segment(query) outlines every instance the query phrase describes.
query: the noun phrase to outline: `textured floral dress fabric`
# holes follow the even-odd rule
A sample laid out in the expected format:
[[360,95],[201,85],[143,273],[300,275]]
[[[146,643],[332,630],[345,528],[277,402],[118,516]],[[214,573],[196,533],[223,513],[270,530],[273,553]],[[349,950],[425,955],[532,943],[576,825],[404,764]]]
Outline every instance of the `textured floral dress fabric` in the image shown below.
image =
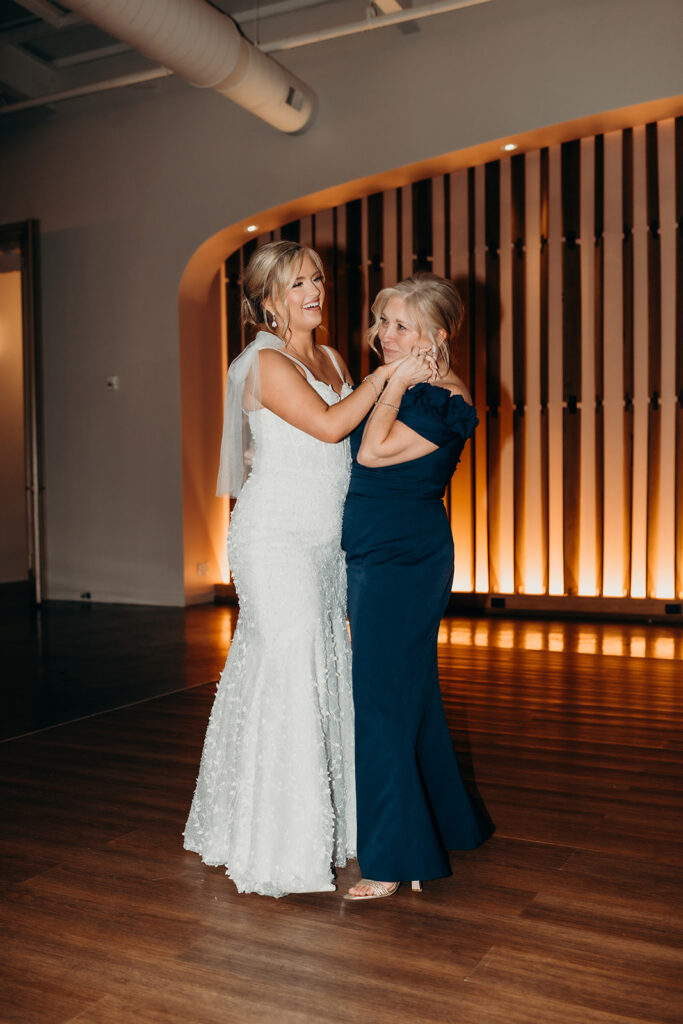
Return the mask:
[[[240,494],[231,519],[228,551],[240,607],[238,622],[209,721],[194,798],[184,834],[184,848],[197,852],[208,865],[223,865],[239,891],[280,897],[289,893],[333,890],[333,865],[342,866],[355,854],[356,835],[351,656],[346,617],[346,572],[340,541],[343,508],[350,472],[349,441],[325,444],[290,425],[265,408],[248,414],[253,441],[253,468]],[[329,406],[339,399],[333,388],[307,373],[307,379]],[[342,397],[350,390],[344,383]]]

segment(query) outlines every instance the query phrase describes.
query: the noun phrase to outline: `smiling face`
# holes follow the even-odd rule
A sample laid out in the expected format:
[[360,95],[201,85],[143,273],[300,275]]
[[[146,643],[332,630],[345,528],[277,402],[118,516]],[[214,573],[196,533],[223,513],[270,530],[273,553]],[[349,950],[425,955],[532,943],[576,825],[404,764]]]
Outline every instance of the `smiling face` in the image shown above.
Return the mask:
[[315,328],[319,327],[322,321],[322,311],[325,294],[323,275],[308,254],[305,253],[296,278],[288,290],[285,299],[289,321],[289,328],[292,338],[303,334],[310,335]]
[[416,345],[423,347],[432,347],[429,339],[425,338],[421,330],[415,324],[413,317],[409,315],[405,300],[397,296],[393,296],[388,299],[379,317],[379,325],[377,334],[382,351],[385,363],[390,363],[409,354]]

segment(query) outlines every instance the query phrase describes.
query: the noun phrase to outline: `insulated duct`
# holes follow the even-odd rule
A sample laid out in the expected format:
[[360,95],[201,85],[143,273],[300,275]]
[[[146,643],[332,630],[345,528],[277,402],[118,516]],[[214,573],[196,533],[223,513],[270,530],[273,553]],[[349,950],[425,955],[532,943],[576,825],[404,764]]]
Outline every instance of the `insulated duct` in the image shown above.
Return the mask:
[[244,38],[230,18],[202,0],[67,0],[68,6],[76,13],[198,87],[214,89],[279,130],[289,133],[302,132],[309,124],[315,109],[316,96],[308,86]]

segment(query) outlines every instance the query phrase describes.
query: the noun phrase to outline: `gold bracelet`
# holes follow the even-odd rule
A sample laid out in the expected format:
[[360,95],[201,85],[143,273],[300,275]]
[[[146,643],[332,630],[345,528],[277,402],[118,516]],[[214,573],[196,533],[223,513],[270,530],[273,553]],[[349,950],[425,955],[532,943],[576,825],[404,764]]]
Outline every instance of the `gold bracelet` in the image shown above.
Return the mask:
[[373,373],[366,375],[362,382],[369,382],[371,385],[375,394],[375,405],[379,400],[380,390],[378,390],[376,383],[376,379]]
[[385,401],[381,401],[378,399],[376,403],[376,404],[381,405],[383,405],[393,409],[398,412],[399,410],[400,412],[400,407]]

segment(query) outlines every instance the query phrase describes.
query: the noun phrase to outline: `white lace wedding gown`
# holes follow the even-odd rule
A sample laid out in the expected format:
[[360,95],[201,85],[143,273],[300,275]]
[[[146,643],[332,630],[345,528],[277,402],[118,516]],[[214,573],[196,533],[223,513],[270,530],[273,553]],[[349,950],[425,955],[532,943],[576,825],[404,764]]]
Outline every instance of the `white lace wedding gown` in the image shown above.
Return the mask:
[[[342,513],[351,468],[348,439],[332,445],[312,438],[264,408],[248,414],[254,449],[252,470],[240,494],[231,519],[228,554],[240,604],[239,618],[208,725],[197,784],[184,835],[184,848],[197,852],[208,865],[223,865],[239,890],[278,897],[288,893],[334,890],[332,865],[343,866],[355,853],[356,839],[351,660],[346,618],[346,572],[340,541]],[[306,372],[307,380],[329,405],[339,400],[333,388]],[[343,383],[342,397],[351,389]]]

